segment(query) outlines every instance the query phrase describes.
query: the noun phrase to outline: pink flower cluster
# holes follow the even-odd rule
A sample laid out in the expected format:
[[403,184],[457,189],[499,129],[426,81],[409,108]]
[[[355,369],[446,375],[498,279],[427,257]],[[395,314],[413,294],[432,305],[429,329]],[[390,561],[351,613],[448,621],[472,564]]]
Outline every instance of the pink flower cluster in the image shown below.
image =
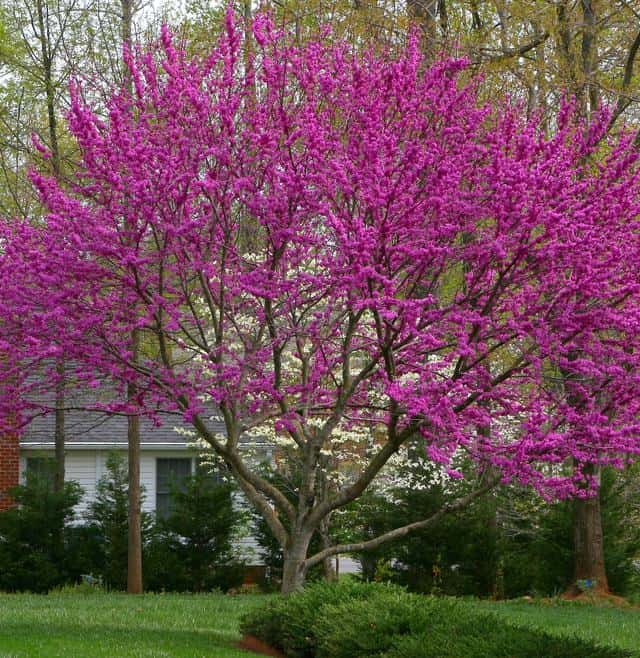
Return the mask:
[[[606,114],[588,130],[575,121],[568,105],[552,137],[506,102],[480,105],[474,85],[459,81],[465,62],[447,60],[426,68],[414,38],[400,55],[356,54],[348,44],[316,41],[298,48],[263,15],[255,20],[257,51],[249,66],[243,56],[243,34],[229,13],[226,30],[208,59],[191,58],[166,31],[156,48],[129,57],[134,92],[114,92],[106,118],[85,105],[75,92],[68,123],[83,156],[75,184],[69,189],[38,173],[32,175],[48,213],[44,222],[3,221],[0,225],[0,407],[5,419],[23,422],[43,409],[29,393],[55,383],[55,358],[66,359],[68,387],[109,382],[110,397],[102,400],[103,409],[153,414],[158,409],[176,410],[206,426],[208,400],[216,402],[233,442],[241,431],[270,421],[299,443],[320,432],[327,442],[337,424],[366,425],[396,444],[420,432],[431,458],[446,464],[459,450],[501,471],[505,481],[517,480],[563,496],[584,487],[580,472],[562,469],[569,462],[619,464],[640,449],[640,184],[637,156],[627,136],[603,145]],[[136,380],[140,396],[135,409],[112,392]],[[130,345],[133,328],[142,330],[143,348],[139,362],[131,360]]]

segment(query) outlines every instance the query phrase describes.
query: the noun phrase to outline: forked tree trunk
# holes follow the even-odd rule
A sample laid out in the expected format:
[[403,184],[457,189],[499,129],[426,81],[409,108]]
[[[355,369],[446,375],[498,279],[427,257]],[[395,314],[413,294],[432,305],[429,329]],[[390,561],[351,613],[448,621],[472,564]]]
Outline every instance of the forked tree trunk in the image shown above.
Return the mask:
[[305,559],[306,559],[311,538],[311,533],[297,533],[293,535],[291,545],[285,550],[284,555],[283,575],[282,579],[281,592],[285,594],[293,593],[302,589],[304,585],[306,577]]

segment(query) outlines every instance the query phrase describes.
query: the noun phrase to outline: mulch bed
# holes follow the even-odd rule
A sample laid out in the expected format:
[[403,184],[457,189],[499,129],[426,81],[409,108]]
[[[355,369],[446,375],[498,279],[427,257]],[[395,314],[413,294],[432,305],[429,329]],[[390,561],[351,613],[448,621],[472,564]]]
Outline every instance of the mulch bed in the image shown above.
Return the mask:
[[238,647],[245,650],[253,652],[260,655],[269,656],[273,658],[285,658],[284,654],[266,644],[254,636],[247,635],[238,643]]

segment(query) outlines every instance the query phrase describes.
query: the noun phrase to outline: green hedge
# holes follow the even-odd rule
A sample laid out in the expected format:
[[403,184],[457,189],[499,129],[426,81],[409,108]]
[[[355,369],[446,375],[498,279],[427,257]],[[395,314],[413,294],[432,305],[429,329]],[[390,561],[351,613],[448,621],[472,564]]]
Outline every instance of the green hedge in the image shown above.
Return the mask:
[[556,637],[540,631],[512,626],[493,615],[472,609],[462,601],[409,594],[400,588],[381,584],[347,581],[337,585],[320,583],[309,586],[304,592],[275,600],[245,617],[242,624],[243,633],[253,635],[280,650],[289,658],[540,658],[624,658],[633,655],[620,649],[604,648],[576,638]]
[[319,582],[308,586],[303,592],[287,597],[279,597],[273,600],[266,606],[249,613],[242,621],[241,630],[244,634],[251,635],[259,638],[271,646],[282,651],[290,658],[314,658],[317,654],[317,638],[315,632],[324,615],[323,607],[330,605],[351,604],[357,601],[393,592],[399,595],[405,591],[393,585],[366,583],[351,579],[344,579],[338,584],[330,584]]

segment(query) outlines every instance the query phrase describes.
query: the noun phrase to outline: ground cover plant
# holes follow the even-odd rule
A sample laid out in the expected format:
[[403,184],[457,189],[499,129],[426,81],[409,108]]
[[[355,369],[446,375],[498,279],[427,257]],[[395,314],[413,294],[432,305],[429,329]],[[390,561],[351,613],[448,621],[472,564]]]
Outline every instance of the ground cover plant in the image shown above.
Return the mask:
[[162,656],[192,658],[196,656],[214,656],[218,658],[244,658],[251,655],[235,647],[240,638],[238,630],[239,616],[263,602],[260,598],[251,596],[231,597],[219,594],[203,595],[146,595],[142,597],[132,597],[121,594],[80,594],[71,592],[39,596],[26,594],[0,595],[0,655],[18,658],[37,656],[64,658],[71,656],[118,657]]
[[[77,588],[42,596],[29,594],[0,595],[0,656],[14,657],[49,656],[53,658],[72,656],[125,657],[143,656],[240,658],[251,655],[234,647],[241,637],[240,618],[245,614],[256,622],[255,610],[283,610],[281,597],[256,595],[232,596],[217,594],[196,595],[152,594],[137,597],[93,591],[81,594]],[[567,658],[572,647],[584,652],[575,654],[581,658],[596,656],[611,658],[640,655],[640,637],[637,631],[640,611],[570,604],[460,601],[416,597],[409,600],[413,609],[416,602],[426,602],[424,611],[416,610],[402,622],[413,631],[398,640],[388,652],[388,658],[426,658],[434,638],[445,642],[453,637],[457,642],[442,645],[433,658],[490,658],[494,656],[555,656]],[[308,647],[317,650],[318,635],[308,633],[308,623],[319,629],[324,651],[339,651],[338,640],[351,651],[360,649],[349,642],[364,642],[368,648],[389,645],[384,634],[398,627],[398,612],[403,610],[398,588],[382,586],[383,596],[370,603],[374,585],[351,583],[340,592],[310,589],[305,603],[293,599],[286,620],[291,626],[289,651],[296,656],[313,656]],[[534,635],[511,631],[510,627],[490,621],[500,617],[521,626],[529,626],[538,629]],[[321,598],[344,615],[339,622],[331,621],[328,615],[320,615]],[[426,633],[429,610],[444,616],[447,626],[433,629]],[[491,653],[498,644],[505,649],[545,649],[540,654]],[[374,618],[365,619],[363,613],[380,615],[383,623],[380,629],[371,628]],[[279,617],[262,617],[277,633]],[[376,610],[384,602],[397,606],[390,611]],[[611,651],[594,652],[592,642],[596,642]],[[552,653],[557,646],[564,647],[562,653]],[[455,611],[454,621],[447,612]],[[560,644],[548,639],[554,635]],[[361,632],[364,625],[368,625],[367,633]],[[582,638],[583,644],[571,639]]]

